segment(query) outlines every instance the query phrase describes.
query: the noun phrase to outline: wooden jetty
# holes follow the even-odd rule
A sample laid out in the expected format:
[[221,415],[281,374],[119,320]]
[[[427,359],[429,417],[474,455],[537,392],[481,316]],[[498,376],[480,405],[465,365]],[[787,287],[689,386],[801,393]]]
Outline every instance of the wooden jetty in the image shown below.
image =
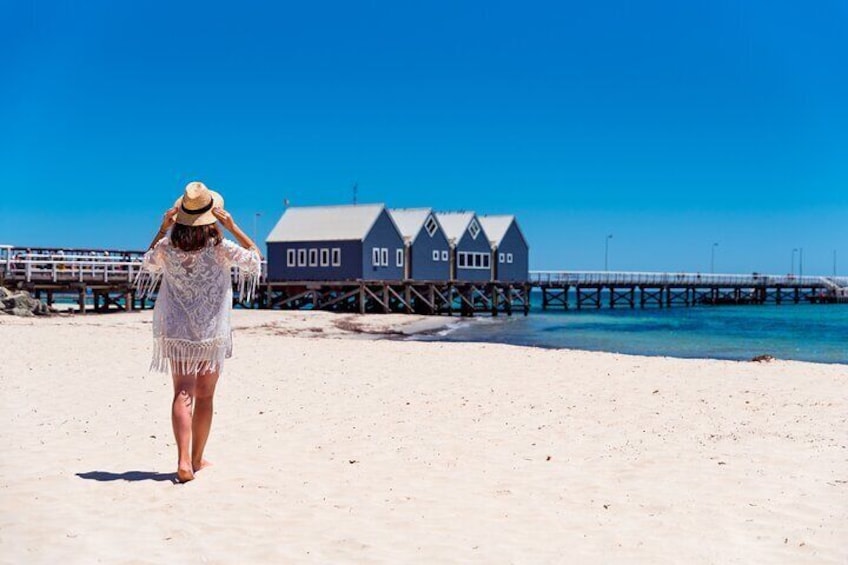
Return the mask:
[[699,305],[745,304],[749,305],[799,303],[832,303],[848,301],[848,277],[831,277],[753,274],[748,275],[726,274],[624,272],[530,271],[531,285],[542,290],[542,308],[599,308],[603,306],[632,308],[686,306]]
[[528,315],[530,307],[530,285],[506,282],[486,282],[478,283],[454,281],[358,281],[263,282],[257,293],[257,308],[299,309],[303,308],[362,313],[411,313],[429,315],[454,315],[472,316],[476,313],[488,313],[492,315],[520,313]]
[[[234,302],[246,308],[279,309],[318,309],[336,311],[368,313],[415,313],[431,315],[459,315],[470,316],[476,313],[501,314],[530,313],[530,285],[526,283],[498,282],[354,280],[350,281],[302,281],[272,282],[267,280],[267,266],[263,264],[263,273],[254,298],[249,304],[242,303],[234,281]],[[145,309],[154,301],[137,294],[134,283],[141,266],[143,251],[23,248],[3,246],[0,250],[0,286],[28,291],[51,306],[61,301],[74,303],[79,313]]]
[[[832,277],[677,273],[531,271],[528,282],[487,281],[483,282],[395,280],[307,281],[269,281],[264,271],[254,299],[248,304],[242,303],[234,283],[234,302],[246,308],[277,309],[317,309],[343,312],[376,313],[414,313],[430,315],[529,314],[532,289],[541,290],[543,308],[632,308],[735,304],[789,304],[806,303],[827,304],[848,302],[848,277]],[[0,285],[13,289],[26,290],[50,306],[62,302],[74,304],[78,312],[148,309],[154,301],[136,294],[134,283],[141,266],[143,252],[122,250],[23,248],[0,246]]]

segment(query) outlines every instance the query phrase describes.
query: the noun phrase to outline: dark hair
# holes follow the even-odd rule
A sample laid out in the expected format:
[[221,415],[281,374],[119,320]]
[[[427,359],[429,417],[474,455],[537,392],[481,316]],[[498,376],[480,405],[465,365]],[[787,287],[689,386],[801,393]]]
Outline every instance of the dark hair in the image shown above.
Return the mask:
[[218,245],[222,240],[222,235],[216,223],[199,226],[189,226],[177,223],[173,227],[170,234],[171,244],[180,250],[188,252],[200,250],[208,246],[211,241],[213,245]]

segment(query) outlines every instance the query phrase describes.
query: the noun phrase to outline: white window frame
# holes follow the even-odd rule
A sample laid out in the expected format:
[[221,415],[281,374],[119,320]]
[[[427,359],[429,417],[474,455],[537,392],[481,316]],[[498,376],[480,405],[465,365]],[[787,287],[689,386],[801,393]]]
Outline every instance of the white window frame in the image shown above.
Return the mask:
[[318,248],[310,248],[308,251],[308,261],[310,267],[318,267]]
[[481,231],[481,229],[475,218],[473,219],[468,227],[468,232],[471,234],[472,238],[476,240]]
[[297,250],[298,267],[303,267],[307,266],[307,251],[304,247]]
[[506,262],[509,264],[513,263],[513,254],[511,253],[507,253],[506,259],[508,260]]
[[331,263],[333,267],[337,267],[341,266],[341,248],[331,248]]
[[447,250],[442,250],[441,253],[441,260],[444,261],[448,261],[449,259],[449,254]]
[[403,267],[404,265],[404,249],[402,248],[397,248],[396,251],[396,266],[399,267]]
[[438,229],[438,224],[434,217],[430,215],[425,222],[424,226],[426,231],[430,237],[433,237]]
[[467,257],[468,253],[466,252],[459,252],[457,255],[457,264],[458,268],[467,268]]
[[499,253],[499,263],[505,263],[506,261],[505,256],[506,258],[505,253]]
[[380,248],[374,247],[372,249],[372,266],[377,267],[381,266],[380,265]]
[[381,248],[380,252],[381,258],[380,265],[386,267],[390,266],[389,265],[388,248]]
[[491,267],[491,254],[487,253],[483,253],[482,256],[482,268],[485,269],[490,269]]
[[436,262],[440,260],[440,254],[439,250],[433,250],[432,253],[432,259],[435,263]]
[[286,250],[286,267],[296,267],[296,249],[290,248]]
[[481,268],[482,266],[482,254],[478,253],[473,253],[472,256],[473,260],[472,264],[473,268]]
[[329,266],[330,260],[329,261],[330,254],[330,250],[327,248],[320,248],[320,266],[325,267]]

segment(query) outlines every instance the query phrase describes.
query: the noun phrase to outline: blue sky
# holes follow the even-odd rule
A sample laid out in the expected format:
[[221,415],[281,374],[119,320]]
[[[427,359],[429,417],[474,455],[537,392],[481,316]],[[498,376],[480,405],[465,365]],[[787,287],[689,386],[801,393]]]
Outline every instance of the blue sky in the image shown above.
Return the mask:
[[199,179],[225,195],[229,208],[250,234],[257,212],[260,236],[268,232],[288,199],[295,205],[351,202],[353,182],[359,182],[359,201],[516,214],[531,245],[531,268],[602,269],[607,234],[611,270],[708,271],[714,242],[716,272],[787,272],[792,268],[793,248],[804,248],[804,273],[831,274],[836,250],[841,274],[848,272],[848,2],[823,0],[811,3],[773,1],[425,2],[194,3],[6,2],[0,32],[0,244],[144,248],[160,217],[189,180]]

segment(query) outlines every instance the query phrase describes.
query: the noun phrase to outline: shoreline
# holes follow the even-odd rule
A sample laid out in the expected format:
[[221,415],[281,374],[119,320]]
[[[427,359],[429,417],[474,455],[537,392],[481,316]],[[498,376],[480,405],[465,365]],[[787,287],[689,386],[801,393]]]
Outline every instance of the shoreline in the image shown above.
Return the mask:
[[[696,360],[736,363],[772,363],[776,362],[799,363],[828,366],[848,366],[848,362],[793,359],[772,356],[765,352],[770,359],[758,361],[752,358],[733,358],[637,353],[541,344],[527,344],[485,339],[452,339],[447,336],[474,325],[504,323],[508,318],[435,316],[408,314],[362,314],[304,310],[300,311],[236,309],[234,313],[233,331],[237,334],[243,329],[252,334],[264,328],[275,335],[305,339],[327,338],[334,339],[405,341],[420,343],[452,343],[494,345],[552,351],[580,352],[654,359]],[[18,317],[0,314],[0,324],[50,324],[49,320],[74,320],[76,325],[103,325],[93,321],[103,317],[141,316],[141,323],[147,323],[152,316],[152,309],[141,311],[79,314],[71,312],[60,312],[51,316],[29,317]],[[258,319],[236,321],[240,317]]]

